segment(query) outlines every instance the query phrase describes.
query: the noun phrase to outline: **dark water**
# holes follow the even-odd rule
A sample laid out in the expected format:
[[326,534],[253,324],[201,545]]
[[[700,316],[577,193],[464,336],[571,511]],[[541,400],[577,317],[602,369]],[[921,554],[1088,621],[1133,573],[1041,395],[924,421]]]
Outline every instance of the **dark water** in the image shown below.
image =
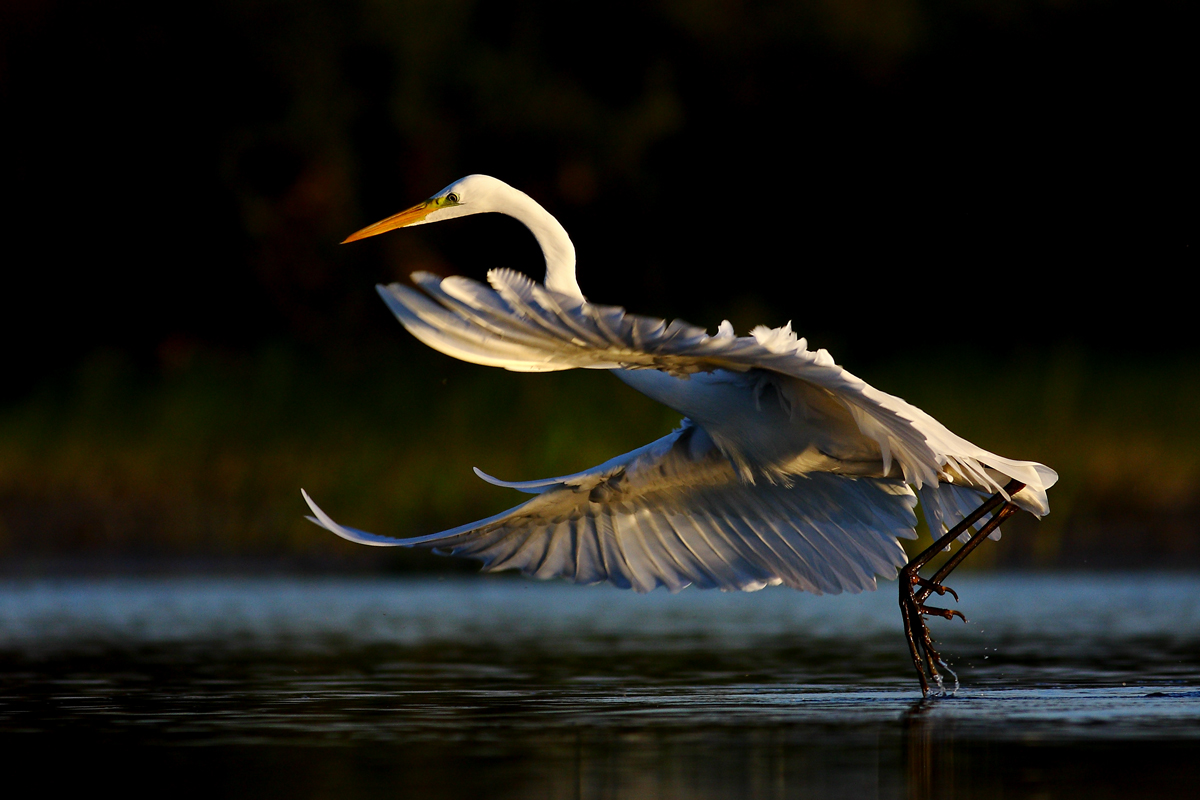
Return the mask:
[[966,577],[954,583],[971,623],[934,621],[934,631],[962,682],[955,695],[922,704],[902,640],[894,583],[859,597],[814,597],[776,588],[745,596],[697,592],[648,595],[483,576],[448,581],[247,579],[0,582],[0,749],[8,766],[36,776],[42,789],[92,793],[112,785],[128,794],[181,796],[607,798],[847,797],[1194,797],[1200,770],[1200,576],[1085,576]]

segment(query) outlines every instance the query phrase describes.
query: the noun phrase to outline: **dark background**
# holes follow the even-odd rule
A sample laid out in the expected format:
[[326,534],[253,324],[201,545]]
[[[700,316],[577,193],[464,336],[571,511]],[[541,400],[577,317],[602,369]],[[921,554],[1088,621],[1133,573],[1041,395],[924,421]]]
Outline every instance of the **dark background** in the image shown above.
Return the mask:
[[0,82],[6,119],[6,340],[10,342],[9,398],[105,344],[150,360],[175,339],[243,350],[279,336],[326,348],[392,332],[382,313],[360,321],[374,281],[393,279],[428,261],[474,275],[497,263],[516,263],[540,278],[533,246],[515,224],[477,220],[399,240],[338,249],[343,235],[431,194],[460,175],[486,171],[524,189],[561,217],[578,245],[581,283],[591,298],[658,315],[686,315],[711,326],[742,303],[758,305],[772,325],[791,319],[811,340],[833,339],[858,360],[922,347],[942,336],[967,340],[990,352],[1070,340],[1100,348],[1176,348],[1196,343],[1157,335],[1166,315],[1190,308],[1181,274],[1190,245],[1192,148],[1186,147],[1191,29],[1184,2],[619,2],[583,7],[553,2],[265,2],[185,4],[27,1],[5,4]]
[[[911,0],[836,2],[427,2],[220,2],[201,4],[27,0],[0,4],[0,145],[4,153],[4,437],[0,458],[0,539],[18,550],[67,520],[77,531],[61,549],[114,540],[95,533],[120,505],[126,527],[169,525],[181,491],[198,505],[242,502],[256,490],[234,478],[200,492],[185,477],[147,506],[148,482],[112,474],[164,475],[158,438],[126,409],[164,407],[163,386],[269,386],[221,403],[280,420],[270,396],[299,393],[329,374],[353,388],[390,367],[468,375],[421,353],[390,318],[371,287],[420,269],[482,277],[490,266],[511,266],[541,278],[537,246],[517,222],[498,217],[472,218],[339,248],[342,237],[475,171],[494,175],[529,193],[563,221],[579,250],[579,282],[589,299],[713,327],[728,316],[742,335],[755,323],[786,323],[865,377],[917,373],[948,360],[971,364],[968,372],[936,371],[936,398],[981,379],[1002,398],[1011,379],[1039,397],[1039,424],[1015,457],[1047,458],[1043,433],[1094,444],[1136,418],[1151,431],[1121,453],[1175,438],[1174,420],[1188,420],[1196,359],[1192,266],[1194,158],[1184,114],[1194,103],[1192,14],[1186,2]],[[1101,497],[1157,465],[1179,483],[1149,504],[1177,522],[1197,504],[1200,466],[1177,452],[1167,467],[1157,450],[1105,473],[1103,442],[1080,458],[1089,476],[1063,480],[1070,497]],[[62,453],[121,449],[98,433],[114,426],[138,443],[142,467],[93,465],[85,478]],[[262,452],[249,432],[199,432],[210,447]],[[1086,426],[1062,427],[1096,402],[1109,404]],[[333,418],[325,407],[287,417],[300,425]],[[181,402],[180,419],[202,419],[200,400]],[[1080,413],[1054,416],[1064,390]],[[427,508],[419,523],[462,522]],[[195,474],[212,475],[215,461],[200,459]]]

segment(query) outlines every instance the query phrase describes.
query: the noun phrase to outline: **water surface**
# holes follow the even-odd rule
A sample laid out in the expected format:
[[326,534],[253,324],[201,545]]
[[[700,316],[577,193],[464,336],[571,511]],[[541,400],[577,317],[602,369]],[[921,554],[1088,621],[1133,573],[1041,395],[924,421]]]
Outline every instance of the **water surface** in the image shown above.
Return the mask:
[[258,796],[543,797],[1068,797],[1191,796],[1200,756],[1200,577],[1157,575],[966,576],[955,583],[970,623],[933,621],[932,628],[961,682],[955,695],[922,704],[902,636],[894,583],[860,596],[815,597],[778,588],[747,595],[692,591],[642,596],[610,589],[481,576],[446,580],[230,578],[8,581],[0,585],[0,733],[8,758],[38,770],[47,786],[81,790],[112,780],[132,791]]

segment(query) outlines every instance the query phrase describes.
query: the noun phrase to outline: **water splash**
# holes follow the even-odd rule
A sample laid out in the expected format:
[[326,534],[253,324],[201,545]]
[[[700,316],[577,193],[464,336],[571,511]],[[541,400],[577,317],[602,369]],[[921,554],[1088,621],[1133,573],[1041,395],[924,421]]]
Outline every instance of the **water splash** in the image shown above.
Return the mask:
[[[954,686],[953,690],[949,692],[949,696],[955,696],[960,687],[959,680],[956,673],[944,660],[939,657],[938,661],[940,666],[946,671],[950,673],[954,680]],[[937,682],[944,697],[946,694],[940,675]]]

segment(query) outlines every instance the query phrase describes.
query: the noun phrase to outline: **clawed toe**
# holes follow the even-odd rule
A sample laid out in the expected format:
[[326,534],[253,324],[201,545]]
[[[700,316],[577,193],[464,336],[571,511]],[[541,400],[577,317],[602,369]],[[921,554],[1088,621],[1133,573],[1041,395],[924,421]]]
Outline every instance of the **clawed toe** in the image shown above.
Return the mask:
[[935,615],[947,619],[951,619],[956,616],[960,618],[965,622],[968,621],[961,611],[921,605],[918,609],[921,614],[926,615]]
[[959,597],[953,589],[923,578],[919,576],[915,576],[913,580],[914,583],[929,591],[934,592],[941,596],[949,593],[958,603]]

